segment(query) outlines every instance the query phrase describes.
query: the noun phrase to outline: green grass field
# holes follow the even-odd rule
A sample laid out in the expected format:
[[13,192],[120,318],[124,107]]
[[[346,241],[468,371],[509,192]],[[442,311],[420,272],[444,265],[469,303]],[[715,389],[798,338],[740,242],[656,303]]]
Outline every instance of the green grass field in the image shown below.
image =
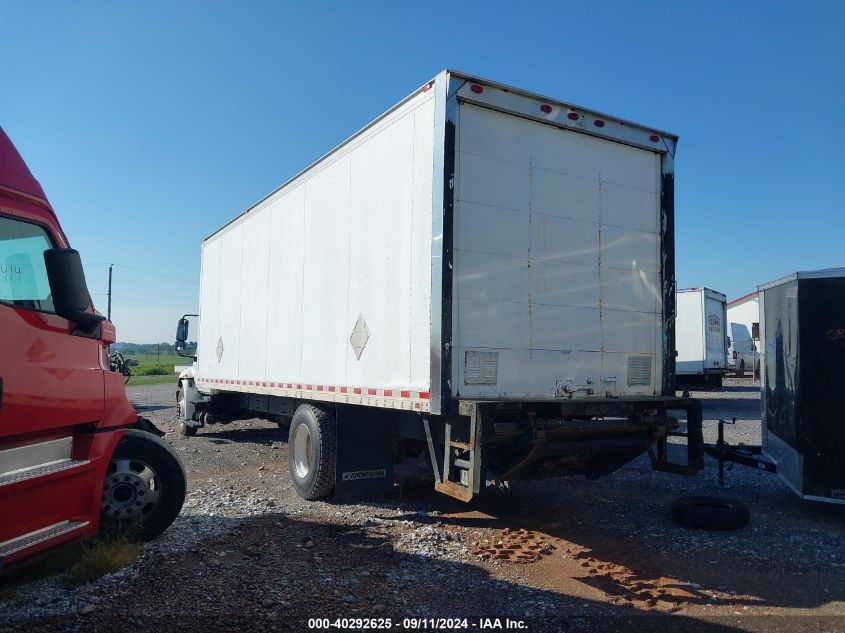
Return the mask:
[[182,357],[175,354],[162,354],[158,356],[154,354],[146,355],[124,355],[126,359],[138,360],[138,365],[135,369],[139,369],[156,365],[165,365],[171,368],[176,365],[189,365],[193,362],[191,358]]
[[[130,368],[133,374],[126,387],[171,383],[176,384],[176,376],[172,369],[176,365],[192,365],[192,359],[172,354],[163,354],[159,355],[151,354],[124,355],[127,360],[138,360],[138,365]],[[150,371],[159,371],[163,373],[155,375],[142,375]]]
[[177,377],[174,373],[173,375],[161,375],[139,376],[132,376],[126,384],[127,388],[149,385],[168,384],[172,384],[174,388],[174,393],[177,386]]

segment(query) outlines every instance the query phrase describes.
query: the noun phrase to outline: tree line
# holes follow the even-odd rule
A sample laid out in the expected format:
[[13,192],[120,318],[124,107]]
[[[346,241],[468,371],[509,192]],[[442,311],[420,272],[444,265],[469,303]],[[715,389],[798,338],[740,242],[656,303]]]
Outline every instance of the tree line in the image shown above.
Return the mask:
[[[119,342],[111,345],[112,351],[116,351],[126,355],[145,355],[168,354],[176,354],[175,344],[166,342],[142,344],[127,342]],[[184,353],[191,354],[195,353],[197,346],[196,340],[185,343]]]

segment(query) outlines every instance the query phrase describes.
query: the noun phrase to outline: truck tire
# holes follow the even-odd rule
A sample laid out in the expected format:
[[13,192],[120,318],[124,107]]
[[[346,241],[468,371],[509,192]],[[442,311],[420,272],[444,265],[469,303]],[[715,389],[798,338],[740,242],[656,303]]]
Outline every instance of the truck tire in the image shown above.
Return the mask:
[[179,418],[179,423],[177,429],[178,435],[184,437],[191,437],[196,435],[198,427],[186,424],[184,417],[185,411],[183,400],[184,396],[184,391],[180,382],[177,392],[177,407]]
[[335,419],[330,412],[312,405],[302,404],[296,410],[290,424],[288,447],[288,461],[289,469],[297,494],[307,500],[316,500],[329,496],[334,489],[337,453]]
[[737,529],[748,525],[750,518],[749,508],[743,503],[737,500],[721,497],[692,496],[677,498],[672,505],[672,516],[677,523],[691,527],[713,530],[720,530]]
[[120,440],[112,456],[105,476],[101,501],[101,526],[105,531],[124,534],[132,538],[147,540],[155,538],[172,523],[181,510],[186,495],[186,477],[184,469],[174,450],[165,442],[152,434],[130,428]]

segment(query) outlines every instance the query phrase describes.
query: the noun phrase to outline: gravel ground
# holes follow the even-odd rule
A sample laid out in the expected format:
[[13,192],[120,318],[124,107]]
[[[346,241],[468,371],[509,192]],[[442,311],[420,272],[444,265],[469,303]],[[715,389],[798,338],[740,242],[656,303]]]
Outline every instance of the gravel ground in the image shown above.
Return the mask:
[[[700,475],[688,478],[653,472],[644,457],[606,478],[593,482],[578,478],[519,483],[465,505],[422,488],[398,488],[393,496],[376,500],[306,502],[297,497],[288,479],[285,438],[275,425],[259,419],[212,427],[191,438],[176,437],[171,385],[130,390],[130,396],[162,430],[183,459],[189,476],[189,494],[180,517],[159,539],[146,545],[140,561],[123,570],[80,587],[66,588],[58,577],[15,586],[13,576],[5,578],[0,605],[0,631],[112,631],[309,630],[309,618],[393,618],[393,628],[402,628],[402,618],[468,618],[466,628],[484,630],[481,616],[522,621],[526,630],[845,631],[845,507],[802,502],[774,476],[738,466],[727,474],[727,490],[719,488],[712,459]],[[760,443],[759,388],[748,381],[731,380],[722,390],[692,393],[704,401],[706,442],[715,440],[717,418],[737,417],[737,424],[726,428],[729,442]],[[728,494],[751,506],[752,525],[733,532],[706,532],[675,526],[668,515],[671,499],[684,494]]]

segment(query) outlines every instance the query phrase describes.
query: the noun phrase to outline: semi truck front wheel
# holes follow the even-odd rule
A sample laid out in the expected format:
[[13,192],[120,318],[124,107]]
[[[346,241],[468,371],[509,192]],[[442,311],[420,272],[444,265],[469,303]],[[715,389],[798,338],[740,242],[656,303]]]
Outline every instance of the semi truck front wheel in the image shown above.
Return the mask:
[[101,525],[107,532],[125,532],[130,536],[147,541],[157,536],[169,526],[180,512],[186,493],[186,476],[179,458],[170,446],[153,434],[131,429],[126,431],[113,454],[106,472],[101,500]]
[[187,425],[187,394],[180,381],[177,391],[177,404],[179,416],[179,422],[177,431],[180,436],[187,437],[195,436],[197,431],[197,426]]
[[297,408],[290,425],[288,447],[288,461],[289,469],[297,494],[308,501],[327,497],[334,489],[336,462],[336,438],[334,417],[330,412],[311,405],[302,404]]

